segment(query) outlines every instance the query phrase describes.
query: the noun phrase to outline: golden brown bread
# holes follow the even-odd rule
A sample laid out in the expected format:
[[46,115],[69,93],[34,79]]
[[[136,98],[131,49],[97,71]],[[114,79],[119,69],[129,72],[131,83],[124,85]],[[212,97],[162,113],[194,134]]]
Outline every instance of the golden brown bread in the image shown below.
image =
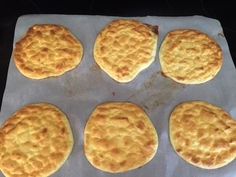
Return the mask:
[[236,158],[236,121],[232,119],[230,115],[222,109],[218,107],[208,103],[200,101],[193,101],[180,104],[174,109],[170,117],[170,139],[173,146],[178,155],[188,162],[195,166],[207,169],[213,169],[221,167],[226,165]]
[[154,127],[145,112],[139,107],[131,103],[123,102],[113,102],[109,103],[98,105],[91,115],[86,125],[84,135],[84,146],[85,154],[89,162],[95,167],[106,172],[117,173],[128,171],[142,166],[150,161],[154,156],[157,150],[158,144],[158,139],[156,131]]
[[42,103],[38,104],[32,104],[24,107],[15,113],[5,122],[0,131],[0,169],[6,177],[45,177],[50,175],[59,169],[67,159],[73,147],[73,138],[70,126],[65,114],[56,107],[50,104]]
[[159,54],[160,62],[162,68],[162,72],[168,77],[169,77],[177,82],[185,84],[198,84],[206,82],[210,80],[215,77],[222,67],[223,61],[222,51],[219,45],[212,39],[208,35],[196,30],[187,29],[173,31],[168,33],[163,42],[161,46]]
[[154,61],[156,53],[157,42],[158,38],[158,32],[157,27],[140,23],[140,22],[133,20],[127,20],[121,19],[112,21],[109,25],[104,28],[97,37],[94,48],[94,57],[96,62],[100,67],[103,70],[107,73],[110,77],[119,82],[128,82],[133,80],[138,74],[140,72],[146,68]]
[[39,25],[35,25],[30,28],[29,29],[26,34],[21,40],[17,42],[14,51],[14,57],[16,66],[21,73],[25,76],[32,79],[41,79],[53,76],[57,76],[61,75],[70,70],[76,67],[81,61],[83,54],[83,48],[81,43],[73,35],[68,29],[62,26],[49,24],[41,24]]

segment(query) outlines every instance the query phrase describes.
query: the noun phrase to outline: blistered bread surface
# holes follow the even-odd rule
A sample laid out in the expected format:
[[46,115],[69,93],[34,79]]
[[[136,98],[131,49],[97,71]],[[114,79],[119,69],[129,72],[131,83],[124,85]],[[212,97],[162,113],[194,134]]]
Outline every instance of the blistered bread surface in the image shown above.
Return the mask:
[[158,139],[156,131],[154,127],[145,112],[139,107],[131,103],[119,102],[112,102],[110,103],[105,103],[98,106],[96,108],[91,115],[86,125],[84,135],[84,146],[85,154],[89,162],[95,167],[101,170],[112,173],[118,173],[128,171],[142,166],[150,161],[154,156],[157,150],[158,144]]
[[47,177],[59,169],[67,159],[72,149],[73,143],[73,138],[70,126],[66,116],[56,107],[50,104],[42,103],[37,104],[32,104],[24,107],[12,115],[4,124],[1,129],[0,134],[0,169],[6,177]]
[[208,35],[203,33],[199,31],[188,29],[183,30],[179,30],[173,31],[168,33],[163,42],[161,46],[159,55],[162,71],[167,77],[169,77],[177,82],[185,84],[198,84],[206,82],[214,78],[220,70],[222,66],[223,60],[222,51],[219,45],[212,39]]
[[170,119],[170,136],[171,142],[174,148],[178,155],[191,164],[201,168],[210,169],[218,168],[224,166],[233,160],[236,156],[236,123],[229,114],[222,109],[218,107],[208,103],[199,101],[189,102],[183,103],[177,106],[172,113]]
[[144,24],[134,20],[125,20],[121,19],[119,20],[115,20],[113,21],[101,31],[96,40],[94,48],[94,56],[97,63],[110,77],[119,82],[128,82],[133,80],[138,74],[140,72],[146,68],[154,61],[156,53],[156,49],[158,37],[158,28],[153,26]]
[[83,47],[79,40],[66,28],[62,26],[57,25],[45,24],[33,25],[35,26],[30,27],[26,34],[21,40],[16,43],[14,51],[14,58],[16,66],[21,73],[25,76],[32,79],[41,79],[53,76],[57,76],[61,75],[70,70],[74,69],[81,61],[83,54]]

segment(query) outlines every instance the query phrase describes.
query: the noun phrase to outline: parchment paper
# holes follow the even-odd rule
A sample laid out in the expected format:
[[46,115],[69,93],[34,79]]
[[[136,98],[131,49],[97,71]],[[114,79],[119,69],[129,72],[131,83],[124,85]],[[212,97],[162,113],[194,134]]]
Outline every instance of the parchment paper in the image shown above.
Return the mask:
[[[63,166],[52,176],[59,177],[149,177],[232,177],[236,176],[236,160],[223,168],[213,170],[206,170],[195,167],[182,160],[174,151],[170,143],[168,133],[168,125],[170,113],[175,106],[183,101],[196,100],[203,100],[217,105],[223,108],[236,118],[236,73],[225,37],[224,37],[220,23],[216,20],[199,16],[183,17],[134,17],[131,19],[136,19],[148,24],[159,25],[160,36],[158,45],[158,49],[155,61],[152,65],[138,75],[136,79],[129,83],[125,84],[120,84],[114,81],[95,64],[93,57],[93,47],[96,37],[100,30],[112,20],[121,17],[92,16],[74,15],[27,15],[19,18],[16,25],[14,43],[23,37],[29,27],[35,24],[48,23],[63,25],[69,28],[81,41],[84,47],[84,56],[80,65],[75,69],[59,77],[40,80],[32,80],[25,77],[19,73],[14,64],[13,58],[11,58],[5,91],[3,99],[0,117],[0,123],[2,123],[14,112],[23,106],[30,103],[44,102],[48,102],[56,105],[64,111],[67,115],[71,124],[75,142],[73,151]],[[83,133],[86,122],[90,114],[96,105],[108,101],[130,101],[139,105],[146,111],[156,128],[159,136],[159,147],[157,153],[151,162],[141,168],[124,173],[118,174],[112,174],[100,171],[91,166],[87,160],[83,152]],[[216,78],[204,84],[188,86],[175,83],[169,79],[162,76],[160,72],[160,67],[158,53],[160,45],[164,37],[169,31],[182,28],[191,28],[200,30],[208,34],[218,42],[222,48],[224,53],[224,62],[223,67]]]

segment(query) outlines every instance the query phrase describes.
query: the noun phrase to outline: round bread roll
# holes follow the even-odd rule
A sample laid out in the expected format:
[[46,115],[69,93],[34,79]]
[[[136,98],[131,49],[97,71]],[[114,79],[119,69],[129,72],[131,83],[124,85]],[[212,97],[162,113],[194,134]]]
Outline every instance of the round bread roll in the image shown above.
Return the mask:
[[213,169],[225,166],[236,158],[236,121],[232,119],[230,115],[222,109],[218,107],[208,103],[200,101],[193,101],[180,104],[174,109],[170,117],[170,123],[169,127],[170,135],[170,139],[173,147],[179,156],[189,163],[195,166],[206,169]]
[[170,78],[179,83],[186,84],[200,84],[208,81],[214,78],[220,70],[222,66],[223,60],[222,51],[219,45],[212,39],[208,35],[196,30],[187,29],[173,31],[168,33],[163,42],[161,46],[159,54],[160,62],[163,74]]
[[29,29],[24,37],[18,42],[16,44],[14,51],[14,58],[16,66],[21,73],[25,76],[32,79],[42,79],[54,76],[59,76],[70,70],[74,69],[81,61],[83,54],[83,48],[81,43],[73,35],[68,29],[62,26],[49,24],[43,24],[39,25],[35,25],[30,28]]
[[142,166],[149,162],[154,156],[157,150],[158,144],[158,139],[156,131],[153,125],[148,117],[144,111],[139,107],[134,104],[125,102],[111,102],[97,106],[91,115],[86,125],[84,135],[84,146],[85,154],[89,162],[95,167],[100,170],[112,173],[116,173],[125,172]]
[[32,104],[24,107],[15,113],[5,122],[0,131],[0,168],[3,174],[7,177],[45,177],[50,175],[57,171],[61,167],[68,157],[71,152],[73,145],[73,138],[71,129],[69,123],[65,114],[56,107],[50,104],[42,103],[37,104]]
[[123,83],[129,82],[133,80],[141,71],[145,69],[153,62],[155,58],[157,45],[158,35],[158,31],[157,27],[141,23],[137,21],[133,20],[127,20],[121,19],[119,20],[115,20],[113,21],[101,31],[96,40],[94,48],[94,57],[96,62],[100,67],[104,71],[112,78],[117,81]]

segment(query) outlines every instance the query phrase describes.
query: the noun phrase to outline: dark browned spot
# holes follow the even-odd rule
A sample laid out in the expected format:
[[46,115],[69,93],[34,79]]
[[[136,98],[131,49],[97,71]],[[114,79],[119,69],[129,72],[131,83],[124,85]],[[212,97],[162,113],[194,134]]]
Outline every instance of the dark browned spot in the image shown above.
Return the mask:
[[176,150],[179,154],[182,150],[180,148],[177,148]]
[[44,52],[48,52],[49,51],[48,48],[42,48],[43,53]]
[[234,143],[236,140],[236,138],[232,138],[228,141],[231,143]]
[[205,68],[203,67],[197,67],[196,70],[203,70]]
[[103,154],[99,154],[99,155],[100,158],[104,158],[104,155]]
[[231,153],[236,153],[236,147],[232,147],[230,150]]
[[159,26],[155,25],[157,26],[152,26],[152,31],[156,34],[158,35],[159,33]]
[[126,163],[125,159],[124,161],[120,162],[120,166],[124,166]]
[[50,30],[50,35],[52,35],[56,34],[55,30]]
[[39,37],[42,37],[42,33],[40,31],[36,31],[36,34],[35,35]]
[[114,154],[119,154],[120,150],[116,148],[115,148],[110,151]]
[[138,128],[142,130],[145,128],[145,124],[141,121],[139,121],[136,126]]
[[151,146],[155,144],[154,140],[151,140],[146,143],[147,146]]
[[115,96],[115,92],[112,92],[112,95]]
[[43,134],[47,133],[48,129],[46,128],[45,127],[42,131]]
[[209,159],[211,158],[204,160],[202,160],[203,164],[205,164],[209,166],[213,164],[214,163],[214,159]]
[[159,26],[155,25],[155,26],[150,25],[145,23],[145,25],[151,29],[152,31],[153,32],[158,35],[159,33]]
[[56,65],[56,68],[60,70],[61,69],[64,67],[64,63],[60,63]]
[[185,143],[188,147],[190,145],[190,141],[191,140],[187,139],[186,138]]
[[119,73],[123,76],[130,75],[128,74],[129,68],[127,66],[123,66],[125,67],[119,68],[117,69],[117,73]]
[[25,67],[24,69],[29,72],[33,72],[33,69],[29,68],[30,67]]
[[199,158],[195,157],[192,157],[192,162],[197,163],[199,162]]
[[161,70],[161,74],[163,77],[167,77],[167,75],[162,71]]
[[125,121],[129,122],[129,121],[128,117],[118,117],[113,119],[118,120]]
[[175,137],[178,138],[181,136],[181,132],[177,132],[176,134],[175,132]]
[[184,78],[183,77],[177,76],[176,78],[179,80],[184,80]]
[[64,126],[61,130],[61,133],[64,134],[66,130],[65,130]]

